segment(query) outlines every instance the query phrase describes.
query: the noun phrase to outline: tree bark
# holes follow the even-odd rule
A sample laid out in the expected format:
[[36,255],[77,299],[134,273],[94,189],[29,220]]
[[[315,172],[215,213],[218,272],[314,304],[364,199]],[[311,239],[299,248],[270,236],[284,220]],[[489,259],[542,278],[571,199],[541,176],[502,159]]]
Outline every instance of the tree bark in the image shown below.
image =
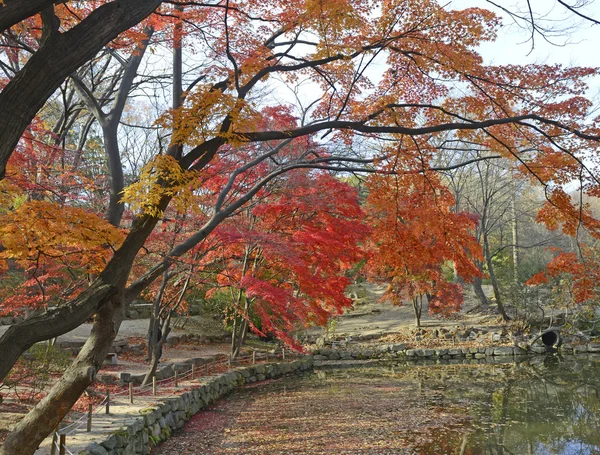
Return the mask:
[[[123,291],[136,255],[155,226],[159,219],[144,215],[135,222],[122,245],[115,253],[105,268],[88,289],[66,306],[12,325],[0,339],[0,381],[8,373],[20,355],[32,345],[37,342],[46,340],[63,334],[79,326],[88,319],[114,295]],[[158,205],[163,211],[168,203],[169,198],[165,198]]]
[[[159,0],[116,0],[99,7],[76,26],[64,33],[55,32],[46,37],[39,49],[31,57],[24,67],[6,86],[0,94],[0,179],[4,177],[6,165],[22,134],[47,100],[66,78],[92,57],[107,44],[124,31],[139,23],[153,12],[163,2]],[[3,17],[2,12],[6,6],[0,9],[0,21]],[[14,19],[5,19],[7,23]]]
[[482,288],[482,279],[479,277],[475,277],[473,280],[472,284],[474,292],[481,304],[486,306],[489,305],[489,301]]
[[39,445],[52,430],[56,428],[83,392],[94,380],[116,336],[124,314],[122,303],[118,295],[99,310],[91,333],[82,350],[73,363],[45,397],[37,404],[33,410],[22,419],[10,433],[4,443],[0,448],[0,455],[29,455],[34,453]]
[[0,5],[0,33],[28,18],[39,13],[50,6],[66,2],[68,0],[4,0],[4,5]]
[[511,217],[512,239],[513,273],[513,282],[518,285],[519,279],[519,262],[518,239],[518,224],[516,206],[516,196],[514,191],[511,197]]
[[20,323],[11,325],[0,339],[0,382],[4,379],[20,356],[35,343],[51,339],[70,331],[74,329],[93,316],[105,301],[117,293],[117,288],[98,279],[91,287],[86,290],[69,305],[30,318]]
[[510,317],[506,313],[503,303],[498,282],[495,274],[491,256],[490,252],[488,239],[485,231],[483,235],[484,245],[484,253],[492,286],[497,307],[499,313],[504,321],[510,320]]
[[141,385],[144,386],[149,383],[152,378],[155,374],[160,360],[162,356],[162,350],[163,346],[166,341],[171,329],[170,326],[171,315],[169,314],[162,324],[161,336],[157,338],[156,342],[153,346],[151,357],[151,365],[149,370],[146,374]]
[[412,300],[415,317],[415,323],[416,327],[420,328],[421,326],[422,304],[423,304],[422,300],[422,296],[418,297],[414,297]]

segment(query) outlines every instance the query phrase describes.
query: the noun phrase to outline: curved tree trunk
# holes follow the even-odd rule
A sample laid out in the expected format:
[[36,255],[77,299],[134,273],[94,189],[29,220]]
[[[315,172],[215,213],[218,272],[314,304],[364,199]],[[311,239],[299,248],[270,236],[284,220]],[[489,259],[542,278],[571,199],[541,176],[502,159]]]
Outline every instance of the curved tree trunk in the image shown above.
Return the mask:
[[498,282],[495,274],[491,256],[490,253],[488,239],[486,234],[484,232],[483,240],[484,238],[484,253],[486,261],[491,282],[498,311],[504,321],[510,320],[510,317],[506,313],[503,303]]
[[482,288],[482,279],[479,277],[475,277],[473,280],[472,284],[474,292],[476,296],[482,305],[486,306],[490,303]]
[[[163,2],[160,0],[115,0],[99,7],[76,26],[64,33],[54,28],[18,74],[8,83],[0,93],[0,179],[4,177],[6,165],[22,134],[48,99],[65,79],[124,31],[139,23],[153,12]],[[7,2],[8,6],[0,7],[0,24],[7,23],[29,16],[42,10],[36,8],[22,8],[20,14],[8,15],[4,9],[17,4],[17,0]],[[35,1],[43,9],[45,2]],[[20,1],[21,5],[28,2]]]
[[412,299],[413,308],[415,317],[415,323],[416,327],[421,327],[421,320],[423,301],[422,296],[417,296]]
[[48,395],[41,400],[30,413],[25,416],[9,434],[4,443],[0,448],[0,455],[29,455],[34,453],[40,444],[46,437],[61,421],[88,386],[94,381],[97,372],[101,367],[115,338],[124,315],[124,309],[119,295],[99,310],[91,333],[82,350],[74,362],[67,370],[63,376],[52,388]]
[[[5,377],[21,354],[35,343],[59,336],[81,325],[109,301],[111,296],[123,292],[135,257],[159,219],[145,216],[137,220],[121,246],[116,252],[105,268],[88,289],[66,306],[34,317],[13,325],[0,338],[0,381]],[[165,208],[168,202],[167,197],[157,206]]]
[[11,325],[0,339],[0,382],[4,379],[20,356],[35,343],[51,339],[73,330],[95,314],[104,302],[116,294],[117,288],[98,280],[91,287],[86,290],[68,306],[62,307],[44,314],[32,317],[20,323]]

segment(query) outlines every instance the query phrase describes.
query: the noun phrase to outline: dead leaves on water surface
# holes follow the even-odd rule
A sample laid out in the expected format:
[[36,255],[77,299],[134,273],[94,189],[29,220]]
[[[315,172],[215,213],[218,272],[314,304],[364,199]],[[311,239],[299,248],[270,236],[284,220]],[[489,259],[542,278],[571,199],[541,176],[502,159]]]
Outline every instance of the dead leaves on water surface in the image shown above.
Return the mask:
[[324,378],[300,387],[297,379],[289,381],[274,381],[262,387],[251,387],[220,401],[192,419],[179,434],[153,451],[153,455],[224,455],[228,454],[267,455],[301,454],[312,455],[338,454],[351,455],[384,455],[451,454],[459,450],[461,434],[459,427],[465,425],[467,418],[462,412],[448,413],[431,394],[436,391],[419,390],[417,383],[400,384],[387,381],[365,382],[351,377],[343,378]]

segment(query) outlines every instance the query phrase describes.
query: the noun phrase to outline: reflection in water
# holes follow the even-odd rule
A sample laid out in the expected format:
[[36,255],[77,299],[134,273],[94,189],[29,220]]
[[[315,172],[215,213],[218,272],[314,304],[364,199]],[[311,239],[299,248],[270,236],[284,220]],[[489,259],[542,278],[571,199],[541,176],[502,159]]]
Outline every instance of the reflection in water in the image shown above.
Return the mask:
[[[450,438],[446,435],[415,447],[415,453],[423,454],[498,455],[522,454],[533,455],[559,454],[566,455],[585,455],[600,454],[600,359],[576,358],[565,359],[557,356],[549,356],[545,358],[537,358],[523,363],[448,370],[453,367],[428,367],[429,371],[408,368],[397,376],[405,378],[412,377],[418,381],[418,389],[444,390],[438,404],[448,410],[465,408],[470,418],[469,423],[457,429]],[[374,371],[367,373],[371,377]]]
[[416,428],[413,434],[405,435],[405,441],[414,454],[507,455],[579,454],[584,455],[600,454],[600,359],[550,356],[528,360],[518,364],[435,366],[401,366],[320,371],[311,379],[303,379],[297,386],[323,387],[326,383],[331,388],[345,384],[369,384],[375,394],[382,384],[387,388],[394,386],[411,389],[417,393],[404,401],[414,410],[421,408],[442,411],[465,419],[442,422],[438,428]]
[[247,387],[218,402],[206,412],[198,414],[186,427],[183,445],[192,451],[175,450],[177,436],[159,448],[159,454],[246,455],[343,455],[600,455],[600,358],[582,358],[538,357],[517,363],[437,365],[430,361],[425,365],[396,364],[319,370],[301,377],[292,377]]
[[481,395],[481,400],[474,401],[472,409],[474,419],[479,419],[479,424],[473,424],[474,432],[469,435],[467,446],[472,454],[600,454],[600,399],[598,391],[600,387],[600,362],[592,360],[565,360],[555,356],[546,358],[541,364],[523,365],[499,383],[486,385],[489,398],[485,402],[485,395]]

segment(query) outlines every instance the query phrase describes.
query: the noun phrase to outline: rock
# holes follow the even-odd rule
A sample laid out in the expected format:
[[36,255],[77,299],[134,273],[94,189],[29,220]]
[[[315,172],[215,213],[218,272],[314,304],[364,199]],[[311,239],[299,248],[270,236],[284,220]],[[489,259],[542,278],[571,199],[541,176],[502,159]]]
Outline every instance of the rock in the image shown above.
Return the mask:
[[455,357],[464,355],[461,348],[452,348],[448,350],[448,355]]
[[330,360],[339,360],[341,357],[338,351],[332,351],[328,356]]
[[99,444],[94,442],[88,445],[83,453],[85,454],[92,455],[108,455],[108,451],[103,447]]
[[104,361],[104,364],[107,365],[117,365],[118,363],[118,357],[116,352],[109,352],[106,357]]
[[101,383],[109,385],[116,384],[117,382],[117,377],[111,374],[100,374],[97,376],[97,380]]
[[401,351],[405,349],[405,344],[399,343],[395,344],[390,345],[390,350],[393,352],[397,352]]
[[145,377],[145,373],[143,373],[135,375],[128,373],[122,373],[123,378],[129,376],[129,380],[127,381],[121,380],[125,383],[126,382],[130,382],[136,385],[138,385],[142,383]]
[[9,325],[13,324],[14,319],[12,318],[14,317],[4,317],[0,318],[0,325]]
[[587,347],[587,351],[592,353],[596,353],[600,352],[600,344],[589,343]]
[[185,373],[191,370],[191,364],[187,363],[176,363],[173,365],[174,371],[176,371],[178,373]]
[[118,443],[117,437],[113,434],[100,444],[109,452],[116,448]]
[[171,336],[168,338],[167,339],[165,344],[170,345],[175,345],[180,343],[180,337],[178,336]]
[[168,364],[170,365],[166,365],[160,369],[156,372],[156,376],[157,380],[161,380],[173,377],[174,375],[174,371],[172,365]]
[[514,353],[514,348],[505,346],[503,347],[498,347],[494,348],[493,356],[512,356]]

